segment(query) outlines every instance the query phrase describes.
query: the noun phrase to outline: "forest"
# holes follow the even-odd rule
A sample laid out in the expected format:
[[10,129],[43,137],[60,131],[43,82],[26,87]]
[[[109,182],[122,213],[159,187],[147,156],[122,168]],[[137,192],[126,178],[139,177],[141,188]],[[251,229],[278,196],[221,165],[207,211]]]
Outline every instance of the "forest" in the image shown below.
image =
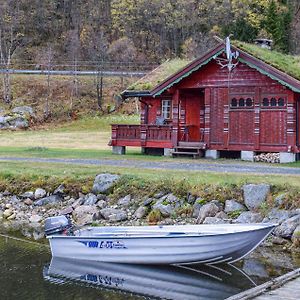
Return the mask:
[[231,33],[234,39],[251,42],[257,38],[267,38],[273,40],[273,47],[279,51],[292,54],[300,54],[300,1],[294,0],[146,0],[0,0],[0,43],[1,65],[11,64],[15,66],[28,65],[38,68],[50,60],[65,65],[77,63],[82,64],[89,62],[109,61],[130,63],[158,63],[168,58],[179,57],[191,59],[200,55],[208,49],[215,43],[213,36],[217,35],[223,38]]

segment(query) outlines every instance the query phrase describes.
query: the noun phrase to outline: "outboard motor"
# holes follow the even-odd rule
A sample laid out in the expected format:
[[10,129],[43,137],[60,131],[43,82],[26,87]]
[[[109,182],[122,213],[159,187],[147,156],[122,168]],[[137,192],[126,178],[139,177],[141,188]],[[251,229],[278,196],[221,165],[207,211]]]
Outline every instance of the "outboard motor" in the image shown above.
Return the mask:
[[56,234],[69,235],[73,235],[73,228],[71,220],[67,217],[63,215],[61,216],[50,217],[45,220],[45,235],[47,236]]

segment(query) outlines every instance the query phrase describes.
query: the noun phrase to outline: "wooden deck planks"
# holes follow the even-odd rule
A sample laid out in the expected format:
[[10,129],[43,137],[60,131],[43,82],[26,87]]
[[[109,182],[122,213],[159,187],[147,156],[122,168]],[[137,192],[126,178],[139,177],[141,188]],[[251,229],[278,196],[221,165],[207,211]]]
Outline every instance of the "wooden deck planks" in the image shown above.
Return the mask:
[[245,291],[233,296],[226,299],[228,300],[246,300],[250,299],[257,300],[300,300],[300,268],[279,277],[271,280],[261,285]]
[[299,300],[300,298],[300,277],[297,278],[289,282],[275,290],[270,291],[253,299],[258,300],[286,300]]

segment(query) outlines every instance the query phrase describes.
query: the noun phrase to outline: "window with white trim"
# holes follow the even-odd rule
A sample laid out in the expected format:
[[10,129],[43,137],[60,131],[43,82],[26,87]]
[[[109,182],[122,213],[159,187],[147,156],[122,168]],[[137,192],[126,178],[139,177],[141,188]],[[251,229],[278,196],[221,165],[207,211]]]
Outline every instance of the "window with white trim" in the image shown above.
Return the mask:
[[164,119],[168,120],[171,119],[171,100],[165,99],[163,100],[162,101],[162,106],[161,115]]

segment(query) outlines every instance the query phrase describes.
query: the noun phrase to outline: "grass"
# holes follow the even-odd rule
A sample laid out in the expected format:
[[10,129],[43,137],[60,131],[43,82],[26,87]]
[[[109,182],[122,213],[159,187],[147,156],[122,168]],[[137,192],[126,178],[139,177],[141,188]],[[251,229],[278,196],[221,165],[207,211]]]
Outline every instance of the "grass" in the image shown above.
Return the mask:
[[[163,181],[167,180],[171,182],[179,182],[186,181],[190,186],[205,185],[209,184],[213,185],[218,184],[226,186],[229,185],[241,185],[247,183],[268,183],[275,185],[283,186],[286,181],[289,186],[300,187],[299,177],[295,176],[285,176],[285,181],[282,180],[282,176],[272,175],[267,176],[265,175],[232,174],[228,173],[225,174],[209,172],[171,170],[160,169],[159,172],[156,170],[137,168],[131,167],[123,168],[111,166],[82,165],[55,163],[39,163],[21,162],[11,161],[13,162],[0,161],[0,175],[4,178],[17,177],[21,174],[27,178],[37,178],[38,176],[49,177],[58,177],[62,178],[67,177],[75,179],[83,179],[87,177],[93,177],[102,172],[109,172],[129,176],[135,176],[138,178],[149,181]],[[175,187],[179,189],[181,187]]]
[[139,80],[128,88],[128,90],[144,90],[144,91],[153,89],[155,86],[159,84],[167,78],[178,71],[185,66],[191,61],[177,58],[175,59],[166,61],[166,62],[162,64],[157,68]]
[[238,47],[248,53],[256,57],[278,69],[291,76],[299,80],[300,80],[300,57],[298,56],[287,55],[273,50],[264,49],[260,47],[255,45],[237,41],[232,42]]

